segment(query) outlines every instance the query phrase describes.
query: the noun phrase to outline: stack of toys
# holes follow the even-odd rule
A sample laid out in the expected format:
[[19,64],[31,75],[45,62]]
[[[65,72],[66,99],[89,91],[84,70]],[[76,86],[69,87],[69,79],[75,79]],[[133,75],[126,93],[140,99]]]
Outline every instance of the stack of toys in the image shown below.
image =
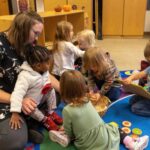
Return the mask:
[[[123,121],[122,124],[123,127],[121,128],[126,134],[130,134],[131,137],[135,140],[137,140],[138,139],[141,134],[142,136],[142,130],[138,128],[133,128],[132,130],[130,129],[132,125],[133,124],[129,121]],[[108,123],[114,126],[119,128],[119,127],[118,123],[114,122],[112,122]]]

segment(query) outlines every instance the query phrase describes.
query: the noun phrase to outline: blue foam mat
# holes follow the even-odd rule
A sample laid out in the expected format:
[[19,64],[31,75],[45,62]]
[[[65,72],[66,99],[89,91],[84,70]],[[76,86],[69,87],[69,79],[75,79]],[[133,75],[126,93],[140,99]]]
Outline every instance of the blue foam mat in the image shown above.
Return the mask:
[[[145,117],[137,115],[132,113],[130,109],[129,101],[132,96],[131,94],[130,96],[128,96],[118,100],[110,105],[110,106],[107,112],[104,116],[103,118],[106,123],[108,123],[113,121],[117,123],[118,124],[119,124],[120,129],[122,126],[122,121],[124,121],[126,120],[131,122],[132,124],[131,129],[136,128],[140,128],[142,131],[142,135],[140,136],[144,135],[148,135],[150,138],[150,119],[149,117]],[[120,147],[120,150],[126,150],[126,149],[122,144]],[[146,149],[146,150],[150,150],[150,143],[147,148]]]

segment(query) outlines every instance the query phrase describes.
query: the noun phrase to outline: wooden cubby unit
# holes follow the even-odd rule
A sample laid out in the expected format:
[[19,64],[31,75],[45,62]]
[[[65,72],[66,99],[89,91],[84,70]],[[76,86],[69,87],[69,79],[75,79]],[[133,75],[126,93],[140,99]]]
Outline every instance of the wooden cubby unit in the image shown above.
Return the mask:
[[[64,12],[59,12],[51,11],[43,12],[39,13],[42,18],[43,18],[44,24],[44,28],[42,33],[39,38],[39,44],[47,46],[51,46],[54,40],[54,37],[56,28],[56,24],[60,21],[64,20],[68,21],[72,23],[74,28],[74,34],[75,34],[80,31],[84,29],[84,11],[80,10],[72,10],[74,11]],[[10,15],[8,16],[0,16],[0,32],[8,29],[12,21],[15,16],[16,15]]]

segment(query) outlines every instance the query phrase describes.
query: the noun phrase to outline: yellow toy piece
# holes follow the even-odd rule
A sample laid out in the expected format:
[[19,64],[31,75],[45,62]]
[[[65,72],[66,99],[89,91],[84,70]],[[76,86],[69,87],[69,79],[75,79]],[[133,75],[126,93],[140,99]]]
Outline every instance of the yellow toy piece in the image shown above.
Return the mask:
[[129,76],[131,75],[131,71],[126,71],[125,74]]
[[119,126],[116,122],[112,122],[108,123],[116,127],[120,127]]

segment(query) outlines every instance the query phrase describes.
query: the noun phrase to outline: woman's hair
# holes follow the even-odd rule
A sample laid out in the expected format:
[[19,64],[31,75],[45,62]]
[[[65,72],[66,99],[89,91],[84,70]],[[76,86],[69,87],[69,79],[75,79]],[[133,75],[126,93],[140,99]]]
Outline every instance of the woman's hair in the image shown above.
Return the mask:
[[61,41],[71,41],[70,33],[71,29],[72,27],[73,29],[73,25],[69,22],[65,21],[61,21],[57,23],[55,34],[55,38],[53,48],[54,51],[57,51],[58,49],[58,42]]
[[92,30],[86,29],[82,31],[77,34],[77,39],[81,38],[80,37],[84,39],[84,41],[85,41],[91,46],[89,47],[94,47],[95,45],[95,34]]
[[144,50],[144,56],[145,58],[150,57],[150,40],[146,45],[146,46]]
[[39,14],[35,13],[37,12],[31,11],[29,12],[21,12],[17,14],[12,22],[12,23],[9,29],[8,30],[8,39],[10,42],[15,48],[18,54],[21,55],[22,52],[24,48],[25,43],[28,41],[30,33],[30,31],[33,25],[34,25],[39,22],[43,23],[43,21]]
[[70,71],[65,71],[62,75],[60,79],[60,90],[61,96],[64,101],[68,103],[72,103],[76,105],[81,105],[85,103],[85,98],[87,90],[87,88],[86,83],[84,78],[80,72],[76,70],[68,70]]
[[90,68],[94,68],[93,67],[97,69],[97,71],[96,75],[103,75],[103,74],[106,70],[108,68],[108,64],[106,60],[106,55],[101,48],[97,47],[91,47],[93,48],[89,48],[86,52],[85,50],[85,53],[83,57],[83,66],[86,72],[87,71],[92,69]]
[[39,45],[33,46],[30,44],[25,47],[25,52],[24,50],[26,60],[30,66],[32,66],[38,63],[43,63],[49,61],[51,61],[51,67],[53,64],[53,56],[52,51],[49,51],[46,47],[40,46]]

